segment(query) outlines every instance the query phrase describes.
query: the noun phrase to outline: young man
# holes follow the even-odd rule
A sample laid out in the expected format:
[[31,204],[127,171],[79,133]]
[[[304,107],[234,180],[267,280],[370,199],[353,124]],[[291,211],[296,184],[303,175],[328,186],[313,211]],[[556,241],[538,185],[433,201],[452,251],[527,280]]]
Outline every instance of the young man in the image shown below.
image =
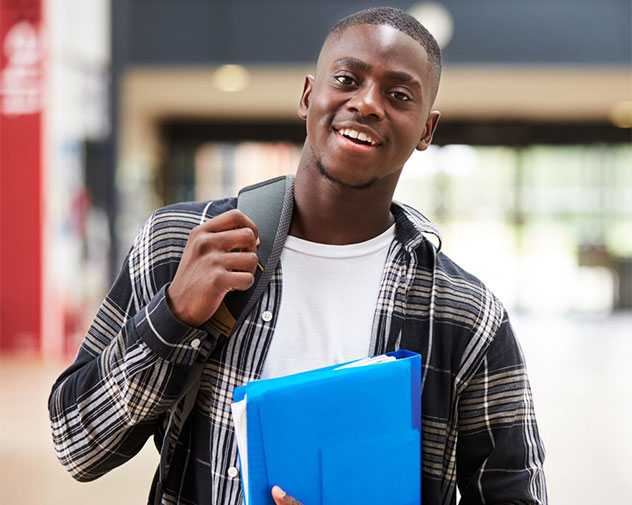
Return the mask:
[[[478,280],[456,266],[425,237],[437,230],[414,209],[391,202],[403,165],[414,149],[426,150],[432,139],[440,114],[432,109],[440,74],[440,51],[434,39],[414,18],[394,8],[375,8],[355,14],[335,24],[321,49],[315,76],[306,77],[298,113],[307,123],[307,136],[296,176],[290,231],[277,271],[259,301],[229,341],[222,341],[203,324],[215,313],[227,292],[249,288],[257,265],[258,231],[250,219],[235,209],[235,199],[175,205],[156,211],[139,234],[118,278],[91,326],[73,365],[56,382],[49,403],[54,440],[60,460],[77,480],[92,480],[132,457],[152,434],[158,442],[167,436],[169,472],[161,489],[154,484],[150,501],[158,497],[162,503],[239,504],[241,489],[230,406],[233,388],[250,380],[287,374],[401,348],[417,351],[423,355],[422,458],[422,502],[427,505],[455,503],[457,483],[464,503],[547,503],[542,467],[544,452],[536,425],[523,358],[502,305]],[[174,427],[165,435],[167,412],[179,396],[191,366],[198,361],[206,363],[195,407],[185,423],[176,413]],[[299,501],[276,487],[271,491],[276,504],[295,504]]]

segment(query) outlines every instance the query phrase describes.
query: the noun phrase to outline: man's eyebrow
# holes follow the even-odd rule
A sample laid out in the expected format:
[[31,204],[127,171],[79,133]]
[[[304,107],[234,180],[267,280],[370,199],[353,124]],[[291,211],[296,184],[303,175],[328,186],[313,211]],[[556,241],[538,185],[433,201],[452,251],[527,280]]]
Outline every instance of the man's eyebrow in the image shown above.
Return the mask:
[[417,79],[410,74],[406,72],[400,71],[388,71],[386,74],[389,79],[408,83],[412,85],[421,86]]
[[363,61],[356,58],[350,57],[343,57],[337,59],[332,62],[336,65],[344,65],[355,68],[359,70],[367,71],[371,69],[371,66],[367,63]]

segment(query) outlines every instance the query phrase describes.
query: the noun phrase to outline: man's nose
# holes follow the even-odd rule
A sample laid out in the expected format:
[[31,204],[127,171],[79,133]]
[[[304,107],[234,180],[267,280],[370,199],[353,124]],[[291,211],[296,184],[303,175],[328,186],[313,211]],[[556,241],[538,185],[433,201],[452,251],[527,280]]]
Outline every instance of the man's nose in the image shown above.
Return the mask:
[[363,116],[371,116],[376,119],[382,119],[384,115],[383,97],[381,91],[378,86],[369,84],[361,87],[348,102],[348,108],[356,111]]

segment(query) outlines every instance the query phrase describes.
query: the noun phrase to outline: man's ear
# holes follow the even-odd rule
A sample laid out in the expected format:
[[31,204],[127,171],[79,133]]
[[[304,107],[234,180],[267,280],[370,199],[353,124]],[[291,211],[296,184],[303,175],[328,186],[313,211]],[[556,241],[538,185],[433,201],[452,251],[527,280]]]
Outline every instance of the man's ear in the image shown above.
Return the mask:
[[308,74],[305,79],[304,86],[298,108],[298,115],[301,119],[305,120],[307,117],[314,80],[314,76]]
[[432,142],[433,136],[437,126],[440,116],[440,112],[436,110],[434,111],[430,111],[427,118],[424,130],[416,148],[417,150],[422,151],[426,150]]

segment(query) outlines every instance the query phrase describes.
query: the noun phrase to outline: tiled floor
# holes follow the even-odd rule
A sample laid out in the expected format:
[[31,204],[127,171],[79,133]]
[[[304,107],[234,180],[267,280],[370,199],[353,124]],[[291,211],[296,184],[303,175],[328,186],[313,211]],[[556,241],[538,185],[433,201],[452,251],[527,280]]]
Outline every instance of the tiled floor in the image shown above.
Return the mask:
[[630,503],[630,478],[632,471],[632,315],[626,314],[605,319],[567,318],[515,318],[514,325],[519,336],[526,356],[540,430],[547,449],[546,471],[549,484],[549,496],[551,505],[614,505]]
[[[547,447],[547,472],[551,505],[625,504],[632,464],[632,314],[603,319],[515,317],[514,322],[527,358],[541,432]],[[51,445],[46,408],[46,399],[54,378],[65,367],[64,363],[2,355],[0,363],[0,504],[29,504],[70,505],[88,503],[93,504],[144,504],[157,459],[157,454],[151,442],[129,463],[92,483],[78,483],[72,480],[57,462]]]

